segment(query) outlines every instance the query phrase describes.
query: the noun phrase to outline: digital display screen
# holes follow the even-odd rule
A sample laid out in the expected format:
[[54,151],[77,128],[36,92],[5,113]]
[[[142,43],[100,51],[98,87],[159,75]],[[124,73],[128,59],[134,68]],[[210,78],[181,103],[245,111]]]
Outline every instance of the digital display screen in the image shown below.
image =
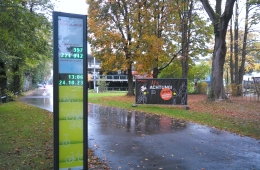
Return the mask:
[[83,84],[83,74],[59,74],[59,86],[82,86]]
[[67,51],[69,52],[66,52],[60,53],[60,58],[75,59],[83,59],[83,47],[69,47],[71,48]]

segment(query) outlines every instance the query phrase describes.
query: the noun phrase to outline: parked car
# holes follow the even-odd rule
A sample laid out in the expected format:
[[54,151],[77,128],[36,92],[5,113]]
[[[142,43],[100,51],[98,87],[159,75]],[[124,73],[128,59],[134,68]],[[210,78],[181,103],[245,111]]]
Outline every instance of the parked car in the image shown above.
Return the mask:
[[37,88],[43,87],[43,85],[39,83],[37,83]]

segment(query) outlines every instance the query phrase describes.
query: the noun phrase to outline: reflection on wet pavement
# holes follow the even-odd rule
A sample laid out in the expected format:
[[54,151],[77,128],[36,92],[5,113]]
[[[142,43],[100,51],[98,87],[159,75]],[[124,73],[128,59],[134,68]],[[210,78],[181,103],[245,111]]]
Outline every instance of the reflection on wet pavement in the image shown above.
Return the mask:
[[[88,117],[93,119],[97,121],[96,125],[101,124],[100,129],[102,133],[105,133],[105,131],[111,132],[111,130],[115,128],[115,127],[124,129],[125,131],[132,135],[157,134],[155,133],[166,133],[170,132],[184,129],[186,127],[185,122],[181,122],[176,120],[169,117],[164,117],[156,115],[151,115],[139,112],[134,111],[130,111],[118,109],[113,109],[108,107],[104,107],[92,106],[93,107],[89,107],[92,112],[88,112],[89,116]],[[107,124],[112,124],[112,127],[111,125]]]
[[52,87],[48,87],[50,88],[42,89],[44,88],[38,89],[31,94],[22,98],[22,101],[29,104],[42,108],[49,111],[53,112],[53,92]]
[[177,169],[187,170],[200,169],[260,169],[260,141],[246,137],[242,137],[212,128],[204,126],[157,115],[152,115],[134,111],[130,111],[106,107],[102,107],[98,105],[89,104],[88,128],[89,143],[89,147],[94,149],[96,155],[102,160],[106,161],[108,165],[113,169]]
[[41,97],[43,98],[23,98],[23,101],[26,103],[31,103],[29,104],[34,105],[36,106],[44,109],[53,112],[53,99],[51,98]]

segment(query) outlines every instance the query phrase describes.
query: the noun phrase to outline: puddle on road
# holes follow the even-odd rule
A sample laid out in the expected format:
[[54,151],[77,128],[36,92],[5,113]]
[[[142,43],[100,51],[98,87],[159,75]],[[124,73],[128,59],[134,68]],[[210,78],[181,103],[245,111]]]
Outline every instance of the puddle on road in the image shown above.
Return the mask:
[[36,106],[52,112],[53,112],[53,98],[51,97],[45,97],[41,96],[41,97],[34,98],[33,96],[33,98],[29,98],[27,97],[22,99],[22,101],[28,104]]
[[123,129],[127,132],[138,135],[150,134],[165,133],[182,130],[182,129],[186,128],[186,122],[163,116],[147,114],[142,112],[136,111],[131,111],[114,108],[106,107],[101,107],[97,105],[89,105],[89,110],[88,114],[90,126],[89,125],[90,131],[92,125],[96,126],[97,125],[104,130],[104,132],[110,133],[109,131],[113,132],[115,128],[116,129]]

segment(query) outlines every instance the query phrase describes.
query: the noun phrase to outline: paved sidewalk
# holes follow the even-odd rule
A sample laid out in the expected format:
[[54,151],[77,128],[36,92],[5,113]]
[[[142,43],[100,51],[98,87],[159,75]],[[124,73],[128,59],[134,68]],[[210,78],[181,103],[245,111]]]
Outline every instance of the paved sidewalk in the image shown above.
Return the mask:
[[[156,169],[171,170],[175,169],[188,170],[240,170],[260,170],[260,140],[247,137],[242,137],[238,135],[201,125],[183,121],[176,120],[168,117],[164,117],[137,112],[105,107],[93,104],[89,104],[88,121],[88,126],[89,146],[101,160],[105,161],[112,170],[120,169],[125,170],[145,169],[150,170]],[[41,95],[44,93],[43,89],[38,89],[36,92],[24,98],[24,102],[52,111],[52,98],[51,93],[46,92],[48,95]]]

